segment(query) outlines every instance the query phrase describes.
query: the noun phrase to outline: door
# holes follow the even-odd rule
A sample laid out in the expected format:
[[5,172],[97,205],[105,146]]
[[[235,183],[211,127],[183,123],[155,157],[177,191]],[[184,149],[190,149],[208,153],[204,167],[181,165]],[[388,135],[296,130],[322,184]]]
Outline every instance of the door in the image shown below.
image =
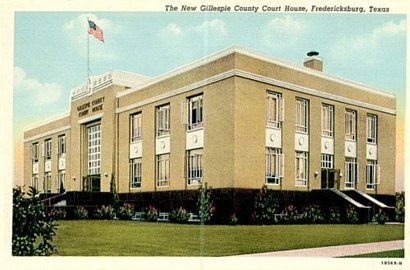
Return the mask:
[[340,170],[336,169],[322,169],[321,172],[321,188],[324,189],[331,188],[335,188],[339,189],[339,183],[338,179]]

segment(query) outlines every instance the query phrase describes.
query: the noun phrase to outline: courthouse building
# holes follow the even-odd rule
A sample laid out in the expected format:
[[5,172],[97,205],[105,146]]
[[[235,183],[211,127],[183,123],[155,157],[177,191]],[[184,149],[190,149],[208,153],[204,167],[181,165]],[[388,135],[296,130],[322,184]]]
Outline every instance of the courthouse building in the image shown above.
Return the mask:
[[114,188],[118,194],[155,194],[167,192],[196,190],[205,181],[214,190],[260,190],[263,185],[279,192],[309,192],[317,190],[331,189],[336,195],[345,196],[354,201],[345,191],[356,191],[362,195],[393,195],[395,191],[395,171],[396,103],[395,96],[358,83],[332,76],[323,72],[323,59],[315,52],[309,53],[302,65],[295,65],[260,55],[242,48],[232,47],[216,53],[190,64],[153,78],[128,72],[113,71],[94,77],[71,91],[70,111],[24,131],[24,170],[25,184],[33,186],[45,193],[80,192],[109,192]]

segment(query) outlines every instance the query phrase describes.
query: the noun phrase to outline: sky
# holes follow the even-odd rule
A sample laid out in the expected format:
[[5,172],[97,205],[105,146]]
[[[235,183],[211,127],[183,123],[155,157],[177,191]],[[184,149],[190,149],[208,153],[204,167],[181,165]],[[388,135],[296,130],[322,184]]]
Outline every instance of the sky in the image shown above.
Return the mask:
[[[262,13],[176,13],[154,12],[97,12],[92,13],[78,12],[16,12],[14,28],[14,90],[13,94],[14,148],[14,173],[15,183],[21,183],[23,174],[22,155],[22,136],[24,128],[45,119],[68,111],[70,90],[86,82],[87,72],[87,41],[89,37],[89,59],[91,74],[98,75],[111,70],[123,70],[154,77],[228,47],[235,45],[243,47],[270,57],[277,58],[301,66],[307,52],[311,50],[319,51],[324,61],[324,73],[358,82],[396,95],[398,115],[397,122],[397,168],[398,190],[403,189],[403,141],[406,75],[406,16],[392,14],[380,15]],[[105,43],[87,35],[87,18],[92,20],[104,31]]]

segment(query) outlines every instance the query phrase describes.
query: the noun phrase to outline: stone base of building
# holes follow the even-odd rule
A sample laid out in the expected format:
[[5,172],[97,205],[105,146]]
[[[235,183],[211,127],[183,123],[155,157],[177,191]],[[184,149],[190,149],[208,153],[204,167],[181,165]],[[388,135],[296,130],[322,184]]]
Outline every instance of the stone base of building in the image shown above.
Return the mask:
[[[199,213],[199,208],[200,194],[199,190],[183,190],[180,191],[140,192],[136,193],[121,193],[116,195],[108,192],[68,192],[60,195],[52,194],[42,195],[45,203],[49,208],[58,207],[63,207],[66,209],[68,218],[72,217],[73,210],[78,206],[83,206],[89,210],[89,216],[92,217],[96,209],[102,205],[111,205],[120,206],[127,202],[134,205],[136,211],[143,211],[151,206],[155,207],[159,212],[170,212],[175,209],[182,207],[188,211],[194,213]],[[255,224],[255,199],[260,189],[243,189],[225,188],[223,189],[212,189],[212,198],[215,211],[211,222],[217,224],[228,224],[231,216],[235,214],[241,224]],[[350,204],[345,198],[338,196],[331,190],[325,190],[301,191],[291,191],[269,190],[274,196],[278,209],[284,209],[290,205],[296,207],[296,209],[301,210],[306,206],[314,204],[326,209],[333,207],[338,207],[343,213]],[[367,222],[382,208],[370,201],[363,200],[359,202],[364,208],[354,206],[358,214],[360,222]],[[386,214],[390,217],[390,221],[394,219],[394,208],[395,196],[391,195],[376,195],[376,199],[391,207],[383,209]],[[61,206],[61,200],[65,200],[65,205]]]

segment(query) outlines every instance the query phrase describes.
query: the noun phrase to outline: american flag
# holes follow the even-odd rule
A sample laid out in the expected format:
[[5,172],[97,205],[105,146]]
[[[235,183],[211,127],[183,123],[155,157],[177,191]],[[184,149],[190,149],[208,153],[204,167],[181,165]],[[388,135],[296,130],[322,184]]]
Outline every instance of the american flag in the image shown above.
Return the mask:
[[97,39],[103,42],[104,42],[103,30],[96,25],[93,21],[89,20],[88,19],[89,26],[88,33],[92,35]]

